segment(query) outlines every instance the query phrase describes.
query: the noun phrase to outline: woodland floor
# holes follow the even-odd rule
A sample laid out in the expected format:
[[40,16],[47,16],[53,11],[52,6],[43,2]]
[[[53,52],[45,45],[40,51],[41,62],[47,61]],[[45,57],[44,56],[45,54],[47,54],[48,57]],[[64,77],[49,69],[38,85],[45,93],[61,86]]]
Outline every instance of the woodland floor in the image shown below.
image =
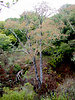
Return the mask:
[[[62,91],[62,92],[66,90],[66,92],[70,90],[67,90],[72,86],[74,86],[75,89],[75,75],[74,71],[70,70],[71,64],[69,62],[63,63],[61,64],[59,69],[56,69],[54,72],[48,64],[49,59],[50,61],[50,57],[43,57],[43,69],[42,67],[43,73],[43,86],[41,91],[40,89],[40,94],[43,93],[44,93],[48,92],[48,88],[50,91],[50,89],[58,92],[58,96],[59,95],[61,91]],[[36,80],[34,67],[32,64],[27,71],[23,76],[23,80],[25,80],[22,82],[27,83],[28,82],[34,86],[37,87],[37,83],[38,84]],[[36,62],[38,74],[40,77],[40,60],[38,59],[37,58]],[[24,68],[22,67],[26,64],[24,62],[26,61],[23,62],[24,58],[20,59],[22,60],[17,60],[21,62],[18,63],[24,63],[20,65],[23,65],[20,67]],[[47,84],[47,88],[46,86]],[[58,73],[59,72],[61,73]],[[14,86],[15,88],[15,85]],[[35,90],[36,92],[36,89]]]
[[[45,80],[48,79],[48,81],[48,82],[52,82],[52,84],[54,84],[53,86],[54,87],[54,85],[57,85],[55,84],[57,83],[53,83],[53,79],[54,81],[57,80],[58,80],[58,86],[56,86],[58,88],[53,88],[51,89],[55,89],[56,92],[57,90],[59,95],[60,91],[62,91],[63,89],[63,92],[66,87],[66,92],[68,88],[72,86],[70,85],[74,85],[73,84],[75,85],[75,74],[74,72],[70,70],[70,66],[69,62],[67,63],[65,63],[61,64],[61,69],[58,69],[56,70],[61,72],[61,74],[56,72],[56,71],[51,70],[51,68],[49,68],[48,63],[47,61],[50,59],[43,59],[43,81],[45,84],[46,81]],[[31,66],[30,68],[25,75],[26,75],[27,81],[31,83],[33,86],[35,84],[34,80],[36,80],[35,75],[35,73],[34,66]],[[38,59],[36,62],[38,74],[40,77],[40,66],[39,68],[40,64],[40,62]],[[49,79],[47,78],[51,78],[52,76],[52,79]]]

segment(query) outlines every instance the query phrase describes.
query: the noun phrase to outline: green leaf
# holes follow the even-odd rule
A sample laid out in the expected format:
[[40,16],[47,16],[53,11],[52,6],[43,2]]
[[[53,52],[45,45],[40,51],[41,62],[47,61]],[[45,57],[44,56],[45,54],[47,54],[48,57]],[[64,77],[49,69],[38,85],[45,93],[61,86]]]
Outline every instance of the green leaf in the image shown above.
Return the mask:
[[6,4],[9,9],[10,4],[8,1]]

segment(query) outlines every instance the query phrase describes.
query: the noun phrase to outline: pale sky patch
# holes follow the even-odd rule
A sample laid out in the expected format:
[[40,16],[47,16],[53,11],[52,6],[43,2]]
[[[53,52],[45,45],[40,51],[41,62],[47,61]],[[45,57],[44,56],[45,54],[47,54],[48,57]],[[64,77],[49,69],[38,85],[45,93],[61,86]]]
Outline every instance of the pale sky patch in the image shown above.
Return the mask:
[[[20,14],[21,16],[22,12],[27,11],[33,11],[33,6],[34,6],[38,3],[44,1],[49,2],[47,3],[51,6],[50,7],[57,9],[59,9],[62,5],[67,4],[75,4],[75,0],[19,0],[18,2],[9,9],[9,8],[2,7],[2,11],[0,13],[0,20],[4,20],[8,18],[13,17],[11,18],[18,17],[18,19]],[[11,1],[13,0],[4,0],[6,2]]]

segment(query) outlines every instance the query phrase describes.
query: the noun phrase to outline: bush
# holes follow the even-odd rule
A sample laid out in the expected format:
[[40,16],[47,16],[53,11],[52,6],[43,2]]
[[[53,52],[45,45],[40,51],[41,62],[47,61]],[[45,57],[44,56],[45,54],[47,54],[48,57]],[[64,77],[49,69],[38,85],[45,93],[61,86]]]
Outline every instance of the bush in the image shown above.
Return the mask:
[[72,54],[73,50],[74,49],[70,48],[69,44],[65,43],[61,43],[61,45],[59,49],[60,49],[61,53],[65,54],[65,53],[70,56]]
[[5,35],[6,34],[0,34],[0,48],[4,49],[2,50],[7,50],[11,44],[11,42],[10,37]]
[[[58,92],[57,94],[63,94],[64,93],[65,94],[65,97],[68,94],[68,97],[69,99],[66,100],[75,100],[75,82],[73,78],[66,78],[64,81],[63,84],[60,84],[56,90]],[[71,98],[71,99],[70,99]]]
[[67,62],[70,61],[71,63],[72,53],[74,50],[74,48],[71,48],[69,44],[65,43],[60,43],[62,44],[58,47],[56,47],[56,50],[55,48],[54,53],[51,57],[50,61],[48,62],[51,67],[56,68],[58,65],[59,67],[59,64],[63,62]]
[[57,55],[59,54],[55,54],[55,56],[54,54],[48,63],[53,69],[55,69],[57,65],[63,61],[63,55],[61,54]]
[[29,58],[28,60],[25,60],[25,64],[32,64],[32,62]]
[[44,98],[41,98],[41,100],[72,100],[69,96],[68,98],[68,94],[64,94],[64,93],[59,95],[58,97],[56,92],[55,94],[54,92],[54,95],[51,94],[51,96],[48,96]]
[[34,96],[36,95],[33,89],[33,86],[31,84],[27,83],[23,86],[25,87],[20,86],[19,88],[14,88],[14,90],[11,90],[7,87],[8,88],[4,87],[3,89],[5,93],[4,95],[3,93],[3,97],[0,98],[0,100],[34,100]]
[[23,91],[18,92],[16,91],[9,90],[9,88],[5,88],[6,90],[4,91],[8,93],[7,94],[3,94],[3,96],[4,97],[0,98],[0,100],[24,100],[24,98],[25,92]]
[[15,63],[13,70],[17,72],[21,70],[21,69],[20,65],[16,64]]
[[42,51],[43,55],[51,55],[53,53],[53,49],[51,47],[47,47],[46,49]]

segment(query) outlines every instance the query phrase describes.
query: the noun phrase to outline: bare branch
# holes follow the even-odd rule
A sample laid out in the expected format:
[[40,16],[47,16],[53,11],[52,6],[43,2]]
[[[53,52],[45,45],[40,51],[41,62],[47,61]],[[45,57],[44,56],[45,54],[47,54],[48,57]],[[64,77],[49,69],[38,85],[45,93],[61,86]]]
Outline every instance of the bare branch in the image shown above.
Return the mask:
[[68,22],[73,31],[75,32],[75,30],[68,19],[67,20]]
[[17,50],[13,50],[13,52],[16,51],[20,52],[24,52],[27,53],[23,50],[19,50],[21,49]]
[[29,53],[23,44],[15,33],[15,32],[10,29],[10,30],[15,36],[18,40],[19,42],[22,46],[27,54],[29,54]]

